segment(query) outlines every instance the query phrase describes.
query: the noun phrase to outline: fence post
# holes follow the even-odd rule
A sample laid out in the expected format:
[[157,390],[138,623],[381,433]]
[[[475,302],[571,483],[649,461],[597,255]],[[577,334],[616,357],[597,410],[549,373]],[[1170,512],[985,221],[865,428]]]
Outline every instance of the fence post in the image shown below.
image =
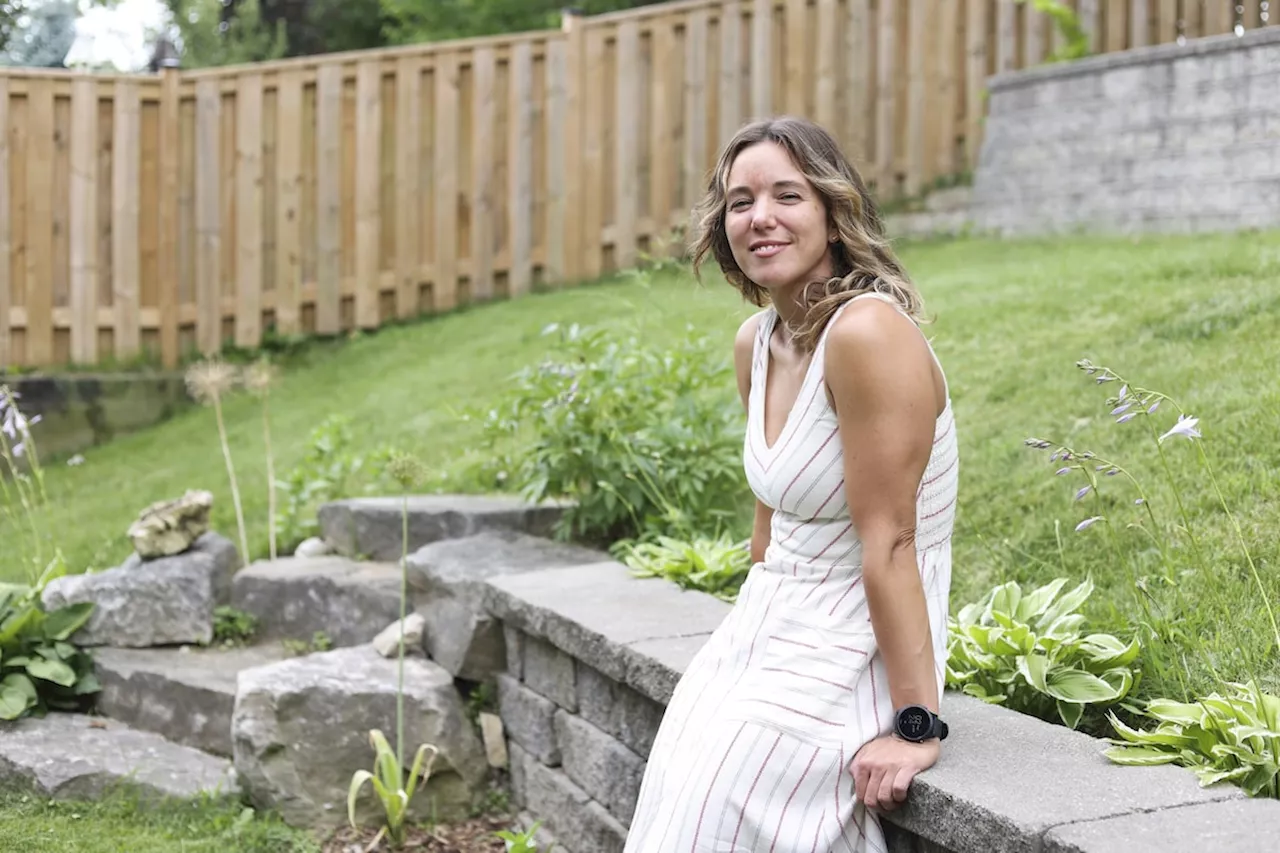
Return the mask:
[[564,284],[578,283],[584,264],[584,238],[582,170],[583,93],[583,74],[585,63],[585,38],[584,17],[579,9],[567,8],[562,11],[562,30],[566,36],[566,63],[567,67],[564,140],[564,174],[565,224],[563,268]]
[[161,69],[160,137],[159,248],[158,260],[159,282],[159,337],[161,361],[165,368],[175,368],[180,360],[179,333],[180,272],[178,259],[179,227],[178,207],[181,133],[180,94],[179,90],[180,72],[170,64]]

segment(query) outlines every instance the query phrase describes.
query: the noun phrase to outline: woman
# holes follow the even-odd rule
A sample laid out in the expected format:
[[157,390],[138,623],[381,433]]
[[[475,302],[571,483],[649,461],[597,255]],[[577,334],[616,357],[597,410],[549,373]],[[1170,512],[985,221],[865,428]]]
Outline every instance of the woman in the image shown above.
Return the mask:
[[689,666],[672,696],[649,759],[626,847],[627,853],[795,853],[883,851],[886,846],[878,815],[904,801],[912,776],[937,762],[946,727],[937,717],[944,680],[952,528],[958,475],[956,435],[945,377],[920,328],[921,300],[885,241],[875,206],[856,171],[826,131],[804,120],[784,118],[751,123],[739,132],[722,153],[698,216],[694,269],[710,254],[745,298],[766,308],[743,323],[734,342],[739,387],[748,418],[743,461],[756,502],[751,571],[731,612]]

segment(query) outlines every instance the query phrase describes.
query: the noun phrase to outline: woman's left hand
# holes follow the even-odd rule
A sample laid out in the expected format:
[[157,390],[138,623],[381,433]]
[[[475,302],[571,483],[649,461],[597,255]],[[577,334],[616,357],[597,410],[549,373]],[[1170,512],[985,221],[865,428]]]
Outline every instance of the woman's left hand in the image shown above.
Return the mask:
[[916,774],[934,765],[940,756],[940,742],[936,739],[918,743],[909,742],[891,734],[880,737],[867,743],[857,752],[850,766],[855,782],[855,796],[869,808],[885,811],[892,811],[905,801],[911,781]]

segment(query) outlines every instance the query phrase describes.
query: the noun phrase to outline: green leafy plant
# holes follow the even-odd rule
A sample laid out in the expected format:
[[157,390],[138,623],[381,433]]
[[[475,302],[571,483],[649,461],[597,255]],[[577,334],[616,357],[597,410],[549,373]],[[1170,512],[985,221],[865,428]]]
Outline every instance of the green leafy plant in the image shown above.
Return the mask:
[[1104,752],[1114,762],[1125,765],[1143,766],[1159,764],[1175,764],[1194,770],[1203,787],[1227,780],[1237,784],[1250,796],[1262,796],[1280,799],[1280,696],[1264,693],[1254,681],[1244,683],[1228,682],[1223,693],[1215,692],[1190,704],[1161,699],[1146,703],[1145,716],[1158,722],[1152,730],[1131,729],[1113,715],[1108,716],[1120,738],[1109,739],[1113,745]]
[[369,782],[382,808],[384,823],[371,847],[385,834],[397,848],[403,844],[405,825],[410,804],[421,779],[423,787],[429,779],[431,770],[439,751],[434,745],[424,744],[419,747],[406,779],[404,771],[404,667],[405,651],[404,632],[408,594],[407,586],[408,528],[408,493],[425,478],[425,472],[420,462],[409,454],[393,451],[386,469],[388,476],[399,484],[402,492],[402,538],[399,636],[397,657],[398,675],[396,706],[396,747],[393,751],[380,730],[375,729],[370,732],[370,741],[375,751],[375,772],[360,770],[353,775],[348,794],[348,817],[352,827],[357,827],[355,809],[359,794],[365,782]]
[[345,497],[367,488],[378,479],[370,473],[387,460],[388,450],[362,452],[357,446],[349,415],[332,415],[312,429],[304,456],[276,485],[280,492],[281,505],[276,521],[279,546],[282,551],[290,553],[306,538],[315,534],[317,528],[316,511],[320,504]]
[[0,719],[13,720],[30,715],[41,716],[50,710],[85,710],[93,695],[100,690],[91,654],[70,642],[70,637],[88,621],[94,611],[92,602],[77,603],[46,612],[41,600],[41,592],[50,580],[65,573],[65,565],[59,561],[32,586],[8,585],[0,587]]
[[[540,853],[540,849],[535,839],[536,832],[542,824],[540,820],[521,833],[507,830],[494,832],[496,836],[504,840],[507,853]],[[551,853],[556,844],[552,843],[542,853]]]
[[544,333],[556,338],[556,349],[547,359],[520,372],[497,406],[479,415],[486,444],[483,465],[496,486],[518,490],[527,500],[566,499],[571,503],[556,534],[601,544],[657,534],[688,536],[699,530],[719,532],[740,511],[745,488],[741,465],[741,407],[734,396],[733,367],[724,355],[691,329],[688,339],[672,350],[660,349],[635,338],[623,339],[611,330],[585,330],[575,325],[566,328],[552,324]]
[[225,605],[220,605],[214,609],[213,643],[227,647],[240,646],[251,641],[256,631],[258,620],[253,614]]
[[1079,726],[1086,710],[1101,708],[1125,699],[1139,680],[1141,672],[1133,666],[1140,649],[1136,638],[1126,643],[1106,633],[1081,633],[1086,618],[1077,611],[1093,592],[1093,583],[1087,579],[1064,595],[1060,595],[1068,580],[1062,577],[1025,593],[1019,584],[1011,581],[994,588],[982,603],[970,603],[949,619],[947,686],[990,703],[1003,705],[1051,722],[1058,721],[1073,729]]
[[33,580],[46,568],[45,535],[41,526],[43,508],[47,505],[44,474],[31,428],[42,420],[38,414],[27,418],[18,406],[19,393],[0,383],[0,512],[11,521],[18,535],[8,537],[4,544],[4,558],[22,563],[28,580]]
[[1016,0],[1022,3],[1034,6],[1035,9],[1051,18],[1063,39],[1062,46],[1050,54],[1046,61],[1051,62],[1070,61],[1088,56],[1090,52],[1089,36],[1075,10],[1060,0]]
[[709,593],[727,601],[734,601],[751,567],[749,540],[736,540],[726,532],[716,537],[700,536],[687,540],[664,536],[645,542],[625,541],[617,543],[611,548],[612,554],[631,569],[637,577],[661,577],[685,589],[694,589]]

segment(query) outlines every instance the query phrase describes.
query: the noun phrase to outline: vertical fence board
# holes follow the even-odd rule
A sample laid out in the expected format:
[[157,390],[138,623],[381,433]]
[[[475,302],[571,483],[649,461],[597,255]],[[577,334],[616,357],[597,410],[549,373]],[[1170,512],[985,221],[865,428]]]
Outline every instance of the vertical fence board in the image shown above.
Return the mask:
[[338,333],[341,328],[342,217],[343,207],[341,189],[342,167],[342,96],[343,72],[340,64],[321,65],[317,73],[316,116],[317,163],[316,168],[316,280],[315,331],[321,335]]
[[98,105],[97,83],[91,75],[78,76],[72,85],[71,108],[69,238],[70,264],[70,307],[71,311],[70,356],[73,361],[85,365],[93,364],[97,359],[97,318],[98,236],[96,232],[97,220],[97,161],[96,156]]
[[262,272],[261,237],[263,229],[262,202],[262,79],[260,74],[247,74],[238,79],[236,101],[236,148],[235,161],[236,195],[235,342],[240,347],[252,347],[261,339],[262,297]]
[[928,0],[910,0],[906,7],[909,32],[907,56],[908,64],[907,99],[907,140],[905,192],[909,195],[917,194],[923,185],[926,159],[926,148],[929,138],[927,124],[929,113],[927,109],[929,91],[926,64],[930,58]]
[[0,370],[9,368],[16,361],[12,351],[11,321],[12,295],[11,254],[13,246],[11,238],[10,191],[11,154],[9,142],[10,96],[9,79],[0,76]]
[[896,3],[881,3],[878,10],[876,94],[876,159],[873,176],[881,195],[888,192],[893,184],[896,142],[896,118],[898,110],[896,105],[897,23],[900,17],[900,5]]
[[763,118],[772,112],[773,7],[773,0],[754,0],[752,19],[751,109],[754,118]]
[[30,79],[27,91],[27,124],[28,144],[26,148],[27,242],[24,289],[27,320],[25,332],[26,356],[30,363],[43,364],[53,362],[53,328],[52,251],[53,213],[54,89],[52,80]]
[[667,153],[675,133],[673,125],[676,120],[678,99],[671,67],[675,49],[674,35],[671,23],[664,18],[652,22],[651,39],[651,66],[653,70],[649,116],[650,138],[650,207],[655,227],[664,238],[671,225],[674,205],[674,186],[676,178],[671,156]]
[[640,101],[639,58],[639,25],[634,19],[620,24],[617,42],[616,92],[614,101],[616,126],[614,175],[616,212],[614,226],[614,257],[616,265],[621,268],[628,268],[634,265],[637,255],[637,224],[640,206],[639,179],[638,139],[641,129],[637,105]]
[[531,290],[533,265],[534,169],[534,131],[533,44],[524,40],[513,48],[510,65],[509,83],[510,87],[509,110],[512,121],[508,134],[509,203],[508,214],[510,242],[508,281],[508,291],[511,296],[523,295]]
[[484,301],[494,297],[493,253],[495,204],[494,193],[494,174],[498,153],[494,140],[494,131],[497,119],[496,72],[496,54],[492,47],[482,47],[473,52],[472,125],[470,139],[472,163],[470,238],[470,299]]
[[277,129],[276,195],[277,243],[275,281],[275,321],[280,332],[285,335],[297,334],[301,329],[302,253],[302,215],[301,204],[303,155],[302,134],[303,110],[303,80],[297,71],[285,71],[278,78],[276,115]]
[[840,72],[848,85],[838,85],[835,91],[845,94],[840,108],[844,113],[843,134],[850,151],[864,177],[870,179],[875,148],[876,116],[874,93],[876,77],[876,35],[871,0],[848,0],[847,14],[841,51],[846,66]]
[[158,266],[159,292],[159,349],[162,366],[174,368],[180,361],[179,320],[179,252],[180,224],[179,218],[181,131],[179,76],[177,70],[167,69],[161,72],[159,173],[160,177]]
[[704,150],[706,146],[706,73],[707,59],[706,52],[708,23],[706,9],[695,9],[690,13],[685,38],[685,70],[684,93],[685,114],[683,158],[683,193],[681,201],[683,207],[688,208],[695,204],[701,192],[704,167]]
[[560,283],[566,275],[566,230],[570,218],[568,208],[568,173],[577,167],[567,165],[569,96],[570,92],[568,40],[563,38],[550,40],[547,47],[546,76],[546,152],[547,219],[543,280],[553,283]]
[[418,57],[409,56],[400,58],[396,66],[395,149],[396,208],[395,212],[396,313],[402,319],[414,316],[419,310],[419,281],[421,277],[421,256],[418,238],[420,231],[420,173],[422,165],[419,158],[422,131],[421,90],[422,63]]
[[[741,107],[743,82],[742,75],[742,21],[738,0],[729,0],[721,4],[719,24],[720,50],[720,67],[718,101],[718,120],[717,147],[722,146],[729,141],[742,123]],[[655,67],[654,72],[655,78],[660,71]],[[662,150],[651,148],[651,152]]]
[[355,188],[355,324],[362,328],[374,328],[379,324],[380,269],[379,254],[381,230],[381,134],[382,121],[381,98],[381,65],[379,59],[368,59],[357,64],[356,75]]
[[602,273],[603,167],[603,122],[605,95],[603,80],[604,72],[604,34],[599,29],[585,33],[586,55],[584,73],[585,101],[584,101],[582,202],[581,207],[583,223],[581,275],[588,279],[598,278]]
[[207,356],[218,352],[221,344],[220,279],[221,263],[220,145],[221,99],[218,80],[205,78],[197,83],[196,152],[195,190],[196,194],[195,224],[197,233],[196,268],[197,344],[201,353]]
[[816,51],[816,79],[815,104],[813,113],[815,121],[833,132],[838,132],[836,125],[838,118],[837,94],[839,90],[839,72],[837,62],[842,33],[838,23],[838,0],[817,0]]
[[989,0],[966,0],[966,114],[965,138],[966,142],[966,157],[969,168],[975,168],[978,161],[989,55],[987,36]]
[[456,169],[459,141],[458,117],[460,102],[458,56],[453,53],[441,53],[436,57],[435,80],[435,151],[434,172],[437,183],[435,227],[435,249],[433,283],[433,298],[436,310],[451,310],[457,306],[457,253],[458,177]]

